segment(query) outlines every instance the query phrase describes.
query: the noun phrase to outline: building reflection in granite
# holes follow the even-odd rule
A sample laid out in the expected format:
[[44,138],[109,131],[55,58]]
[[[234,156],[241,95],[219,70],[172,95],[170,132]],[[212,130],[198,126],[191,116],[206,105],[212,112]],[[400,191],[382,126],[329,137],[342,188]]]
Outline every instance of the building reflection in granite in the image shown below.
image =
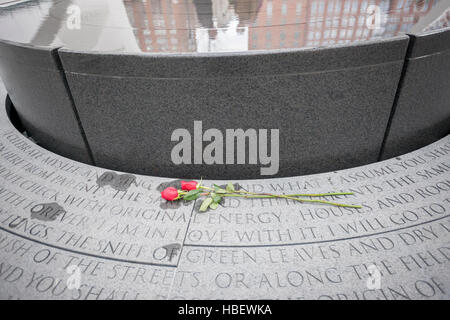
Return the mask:
[[[398,35],[407,32],[423,16],[427,15],[435,4],[441,2],[434,0],[393,0],[389,1],[377,0],[212,0],[124,0],[131,23],[135,28],[135,33],[142,51],[147,52],[218,52],[313,47],[348,43]],[[367,9],[374,5],[378,6],[380,15],[377,17]],[[379,19],[379,27],[370,28],[371,19]]]
[[[380,38],[387,38],[408,32],[420,32],[448,26],[450,0],[31,0],[10,3],[7,7],[0,8],[0,38],[7,40],[41,46],[58,46],[80,51],[173,53],[190,52],[224,52],[315,47],[344,44]],[[68,10],[72,5],[80,8],[81,29],[74,30],[67,27],[70,17]]]

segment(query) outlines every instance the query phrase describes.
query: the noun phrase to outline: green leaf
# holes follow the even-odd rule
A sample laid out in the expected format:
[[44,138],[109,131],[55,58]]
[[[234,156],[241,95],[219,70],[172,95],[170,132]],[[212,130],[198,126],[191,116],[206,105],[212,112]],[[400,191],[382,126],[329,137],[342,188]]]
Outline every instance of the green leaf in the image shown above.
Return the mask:
[[219,205],[218,203],[214,202],[212,203],[211,203],[209,207],[213,210],[217,209]]
[[222,199],[222,197],[220,195],[213,193],[212,192],[211,196],[213,200],[213,203],[215,203],[219,204]]
[[227,193],[227,191],[219,186],[215,184],[214,185],[215,189],[214,187],[216,193],[222,194]]
[[197,189],[196,190],[192,190],[187,193],[187,194],[183,196],[183,199],[188,201],[195,200],[200,196],[200,194],[201,190]]
[[226,187],[226,191],[231,193],[235,192],[235,190],[234,185],[230,182],[229,182]]
[[209,197],[205,199],[202,203],[200,209],[201,212],[205,212],[213,201],[213,199]]

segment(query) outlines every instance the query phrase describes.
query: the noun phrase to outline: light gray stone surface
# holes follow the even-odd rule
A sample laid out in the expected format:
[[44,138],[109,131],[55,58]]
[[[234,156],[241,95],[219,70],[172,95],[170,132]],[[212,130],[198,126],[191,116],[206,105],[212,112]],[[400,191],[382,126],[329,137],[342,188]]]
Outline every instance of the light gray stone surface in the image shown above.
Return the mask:
[[[204,129],[277,129],[281,132],[279,177],[308,174],[354,167],[408,152],[435,141],[448,134],[450,122],[448,103],[449,31],[445,14],[449,0],[392,2],[390,6],[381,6],[381,25],[373,30],[367,13],[367,1],[354,1],[350,18],[333,2],[300,1],[294,2],[255,0],[232,1],[226,6],[222,0],[168,2],[158,9],[138,1],[108,0],[39,0],[21,5],[10,3],[0,9],[0,70],[19,115],[30,134],[47,149],[76,160],[115,170],[159,176],[221,178],[260,178],[260,165],[173,165],[170,155],[175,142],[170,142],[170,135],[177,127],[192,130],[194,120],[202,120]],[[62,73],[62,64],[69,80],[70,91]],[[277,23],[267,23],[266,15],[271,16]],[[422,30],[437,30],[424,34]],[[399,81],[403,65],[403,80]],[[411,44],[406,55],[407,41]]]
[[[125,174],[85,165],[51,153],[34,144],[14,130],[2,107],[0,113],[0,293],[1,299],[183,299],[259,298],[270,299],[450,299],[450,136],[415,152],[375,164],[331,173],[278,179],[235,181],[248,190],[281,192],[354,191],[356,196],[338,199],[342,203],[363,205],[364,209],[338,209],[324,206],[260,201],[227,201],[215,212],[197,213],[198,204],[168,204],[160,199],[159,192],[167,183],[176,183],[171,179]],[[381,274],[380,288],[367,287],[371,265],[375,265]],[[80,289],[70,289],[73,277],[68,272],[73,265],[82,270]],[[4,100],[4,90],[0,85],[0,98]],[[205,184],[225,182],[207,180]],[[248,240],[244,232],[254,237]]]

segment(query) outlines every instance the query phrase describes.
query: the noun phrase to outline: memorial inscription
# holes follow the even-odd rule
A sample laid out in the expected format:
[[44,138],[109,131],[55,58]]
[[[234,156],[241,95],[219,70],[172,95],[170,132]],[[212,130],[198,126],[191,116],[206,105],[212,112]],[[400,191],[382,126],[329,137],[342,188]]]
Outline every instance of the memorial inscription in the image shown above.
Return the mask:
[[[333,207],[299,203],[284,199],[225,199],[215,211],[201,212],[197,210],[199,203],[189,202],[170,203],[161,199],[160,191],[169,186],[180,186],[178,180],[113,172],[83,164],[53,154],[36,145],[16,131],[9,121],[4,110],[0,110],[0,299],[7,299],[240,299],[450,299],[450,136],[415,152],[383,162],[336,172],[290,178],[238,181],[239,188],[249,191],[282,193],[351,192],[355,195],[327,197],[323,199],[360,205],[362,209]],[[204,185],[226,185],[227,181],[203,180]]]
[[173,253],[162,255],[158,252],[167,245],[182,242],[191,211],[190,206],[183,206],[176,210],[167,211],[158,207],[161,201],[155,187],[161,180],[146,179],[145,183],[131,175],[106,172],[96,168],[90,167],[47,153],[17,133],[10,130],[2,133],[2,141],[0,149],[0,178],[3,182],[0,186],[0,229],[22,237],[30,237],[45,244],[91,255],[147,264],[173,265]]

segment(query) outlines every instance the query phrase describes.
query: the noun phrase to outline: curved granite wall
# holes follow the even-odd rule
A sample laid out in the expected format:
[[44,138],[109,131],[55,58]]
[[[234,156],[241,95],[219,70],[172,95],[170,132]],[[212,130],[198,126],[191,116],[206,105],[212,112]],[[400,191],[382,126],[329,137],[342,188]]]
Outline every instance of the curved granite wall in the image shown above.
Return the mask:
[[280,153],[279,176],[316,172],[350,167],[376,161],[387,124],[401,72],[408,41],[406,35],[393,39],[335,48],[242,54],[176,55],[126,55],[74,52],[62,49],[59,53],[66,77],[97,165],[123,171],[164,176],[198,176],[227,178],[260,177],[260,165],[172,165],[171,150],[177,142],[171,142],[172,131],[185,127],[193,134],[195,120],[202,120],[203,131],[214,127],[225,135],[226,129],[279,129]]
[[384,159],[415,150],[441,138],[450,132],[450,28],[443,31],[434,31],[423,34],[411,35],[411,45],[406,60],[405,72],[399,88],[398,100],[396,102],[392,124],[388,133],[383,155]]
[[41,145],[64,156],[116,170],[161,176],[225,178],[261,178],[259,165],[172,165],[171,152],[176,142],[171,141],[172,131],[183,127],[194,133],[194,120],[202,121],[203,131],[213,127],[225,135],[225,129],[280,129],[280,156],[278,176],[298,175],[353,167],[397,155],[420,147],[445,135],[449,129],[448,31],[424,34],[413,38],[407,52],[409,36],[400,36],[385,40],[374,40],[346,46],[325,48],[228,54],[115,54],[73,51],[61,48],[35,48],[2,41],[0,47],[0,73],[24,126]]
[[36,142],[48,149],[64,156],[86,163],[92,163],[87,146],[77,119],[76,111],[73,107],[70,94],[66,85],[65,79],[59,64],[59,59],[56,48],[46,47],[27,46],[7,41],[0,40],[0,75],[4,82],[11,99],[23,125]]

